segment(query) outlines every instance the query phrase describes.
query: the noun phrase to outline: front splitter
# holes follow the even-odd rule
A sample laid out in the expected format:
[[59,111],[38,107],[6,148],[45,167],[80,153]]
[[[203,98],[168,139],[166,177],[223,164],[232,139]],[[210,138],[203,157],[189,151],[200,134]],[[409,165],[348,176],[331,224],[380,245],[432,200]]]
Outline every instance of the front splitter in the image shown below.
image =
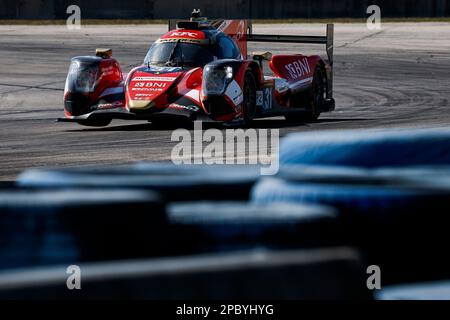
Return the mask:
[[147,120],[151,121],[153,119],[167,119],[168,122],[171,119],[178,119],[182,118],[193,121],[214,122],[219,122],[210,118],[202,112],[183,109],[167,108],[160,111],[150,113],[141,111],[134,112],[128,111],[108,111],[104,110],[91,112],[91,113],[79,116],[75,116],[68,118],[58,118],[57,121],[62,122],[82,123],[87,121],[99,119],[110,119],[133,120]]

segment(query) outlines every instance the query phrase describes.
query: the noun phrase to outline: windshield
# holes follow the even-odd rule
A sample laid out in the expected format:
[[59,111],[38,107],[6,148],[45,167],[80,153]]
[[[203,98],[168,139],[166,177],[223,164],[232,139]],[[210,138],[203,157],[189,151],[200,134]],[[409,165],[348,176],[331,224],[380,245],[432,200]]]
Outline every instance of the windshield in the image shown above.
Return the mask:
[[147,54],[144,61],[145,64],[156,65],[178,66],[201,67],[210,62],[215,60],[215,56],[209,51],[207,46],[203,45],[180,42],[164,42],[160,43],[156,43],[152,45]]

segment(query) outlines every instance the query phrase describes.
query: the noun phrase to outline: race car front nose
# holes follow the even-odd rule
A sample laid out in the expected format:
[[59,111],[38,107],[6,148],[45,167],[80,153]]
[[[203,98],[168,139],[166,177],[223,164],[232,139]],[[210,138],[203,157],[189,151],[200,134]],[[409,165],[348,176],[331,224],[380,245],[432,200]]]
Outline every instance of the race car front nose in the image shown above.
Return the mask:
[[88,109],[90,104],[90,100],[89,96],[81,94],[82,93],[72,93],[68,92],[70,93],[66,93],[64,101],[64,108],[70,115],[74,116],[78,116],[82,114],[87,112]]
[[224,95],[220,96],[210,96],[203,100],[203,104],[209,116],[214,119],[215,118],[221,117],[229,115],[234,115],[236,112],[232,105],[228,102]]
[[128,108],[132,111],[139,111],[152,109],[155,105],[155,102],[152,100],[129,100],[128,103]]

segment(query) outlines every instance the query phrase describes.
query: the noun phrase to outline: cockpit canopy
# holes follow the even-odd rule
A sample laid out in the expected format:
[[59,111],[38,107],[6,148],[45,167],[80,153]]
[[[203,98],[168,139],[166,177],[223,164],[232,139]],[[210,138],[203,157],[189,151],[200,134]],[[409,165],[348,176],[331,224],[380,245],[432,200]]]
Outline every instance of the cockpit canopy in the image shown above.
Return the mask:
[[[179,67],[201,67],[213,61],[221,59],[240,59],[241,55],[240,50],[232,39],[228,36],[221,32],[205,30],[201,32],[204,36],[202,41],[196,41],[187,37],[171,37],[170,33],[166,35],[154,43],[150,48],[145,58],[144,63],[149,65]],[[183,33],[188,35],[191,31],[183,29]],[[192,31],[192,33],[199,33],[199,31]]]

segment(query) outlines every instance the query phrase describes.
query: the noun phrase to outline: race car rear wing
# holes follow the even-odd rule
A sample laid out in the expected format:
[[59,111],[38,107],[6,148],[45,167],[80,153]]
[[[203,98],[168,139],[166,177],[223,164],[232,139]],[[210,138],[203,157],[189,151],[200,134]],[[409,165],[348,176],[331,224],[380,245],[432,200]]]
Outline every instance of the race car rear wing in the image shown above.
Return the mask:
[[[239,37],[238,40],[249,42],[272,42],[293,43],[316,44],[325,44],[329,63],[331,66],[333,63],[333,54],[334,32],[334,24],[327,24],[326,32],[326,36],[314,36],[292,35],[276,35],[254,34],[251,20],[212,20],[208,22],[214,26],[223,31],[233,38]],[[179,21],[171,19],[168,23],[168,27],[169,31],[176,29],[177,25],[183,27],[187,24],[192,23],[188,21]],[[239,27],[246,29],[241,31],[241,35],[239,31],[238,32]],[[233,24],[238,25],[238,27],[230,28]],[[245,33],[245,37],[240,37],[244,33]]]
[[204,23],[208,24],[227,34],[232,38],[233,38],[239,47],[244,58],[247,58],[247,42],[270,42],[308,44],[322,44],[326,45],[326,51],[330,68],[328,71],[327,92],[327,97],[331,98],[333,94],[333,58],[334,36],[334,24],[327,24],[326,32],[325,36],[286,35],[253,34],[252,20],[208,20],[205,18],[201,18],[194,21],[185,21],[169,20],[169,31],[179,28],[188,28],[193,26],[193,23],[199,23],[199,27]]
[[247,38],[246,40],[249,42],[269,42],[292,43],[317,44],[325,44],[329,63],[332,65],[333,63],[334,29],[334,24],[327,24],[326,32],[326,36],[319,36],[285,35],[275,35],[253,34],[252,25],[253,24],[249,23]]
[[291,43],[318,44],[326,44],[326,51],[330,68],[328,75],[327,88],[327,97],[331,98],[333,94],[333,70],[334,36],[334,24],[327,24],[325,36],[315,36],[293,35],[275,35],[257,34],[253,34],[253,30],[251,21],[248,21],[248,32],[246,38],[246,42],[268,42]]

